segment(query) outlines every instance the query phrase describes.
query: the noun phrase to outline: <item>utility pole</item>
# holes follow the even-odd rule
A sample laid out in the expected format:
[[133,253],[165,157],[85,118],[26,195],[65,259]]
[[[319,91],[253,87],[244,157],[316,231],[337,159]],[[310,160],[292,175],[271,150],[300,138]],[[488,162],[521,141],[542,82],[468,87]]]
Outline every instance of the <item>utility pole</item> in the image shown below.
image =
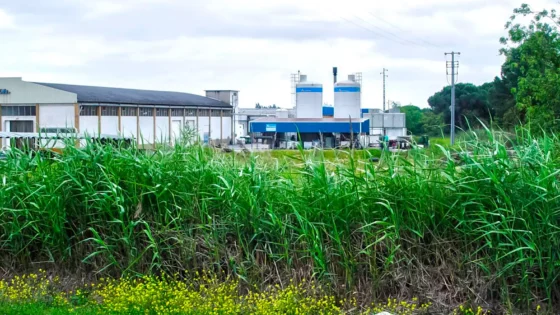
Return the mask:
[[460,52],[453,52],[444,54],[447,55],[451,55],[451,62],[447,61],[446,64],[446,71],[449,76],[449,69],[451,69],[451,109],[450,107],[451,115],[451,129],[450,133],[451,141],[451,145],[455,145],[455,89],[455,85],[456,81],[455,76],[458,75],[459,62],[455,60],[455,55],[460,55]]
[[385,74],[388,72],[388,69],[383,68],[383,72],[379,73],[383,75],[383,113],[385,112],[386,104],[386,78],[389,76]]
[[383,70],[380,74],[384,75],[383,76],[383,109],[382,114],[383,122],[382,120],[383,132],[383,136],[387,135],[386,134],[386,131],[384,125],[385,118],[386,104],[386,78],[389,76],[385,73],[389,71],[387,70],[389,69],[383,68]]

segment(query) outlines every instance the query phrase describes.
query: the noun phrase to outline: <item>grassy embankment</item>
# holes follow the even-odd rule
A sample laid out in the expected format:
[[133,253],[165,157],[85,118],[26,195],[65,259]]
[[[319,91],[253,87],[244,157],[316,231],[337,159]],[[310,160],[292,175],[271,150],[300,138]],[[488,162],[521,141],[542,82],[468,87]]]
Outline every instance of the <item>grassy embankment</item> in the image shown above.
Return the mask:
[[243,292],[254,285],[263,288],[271,284],[286,285],[289,281],[316,280],[338,299],[355,296],[361,305],[393,297],[409,299],[415,296],[443,307],[469,302],[491,308],[533,310],[539,305],[552,310],[559,305],[559,199],[560,139],[554,136],[534,138],[520,133],[514,143],[490,136],[488,141],[467,141],[458,146],[459,155],[443,149],[437,156],[421,151],[412,151],[406,156],[385,154],[377,164],[349,155],[344,161],[326,160],[321,152],[271,163],[254,155],[242,160],[196,147],[176,147],[173,151],[144,154],[132,149],[114,149],[91,144],[81,149],[69,148],[54,160],[17,153],[0,164],[0,256],[4,269],[13,272],[27,272],[39,267],[63,274],[86,274],[91,281],[100,275],[114,277],[202,270],[228,274],[239,280]]

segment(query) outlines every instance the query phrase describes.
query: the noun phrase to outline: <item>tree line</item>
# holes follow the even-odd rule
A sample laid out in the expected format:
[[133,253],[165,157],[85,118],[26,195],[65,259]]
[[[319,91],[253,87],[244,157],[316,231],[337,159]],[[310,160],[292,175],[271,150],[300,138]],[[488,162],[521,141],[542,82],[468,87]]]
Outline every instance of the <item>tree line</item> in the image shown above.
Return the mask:
[[[558,30],[560,20],[555,10],[533,11],[529,5],[524,4],[515,10],[506,25],[507,35],[499,40],[503,46],[500,53],[506,57],[500,75],[495,77],[493,81],[478,85],[467,83],[456,83],[456,127],[464,130],[479,127],[484,123],[496,125],[508,131],[518,125],[525,125],[534,132],[560,131],[560,42]],[[446,86],[428,99],[429,108],[422,109],[413,105],[399,106],[401,112],[406,114],[407,129],[413,134],[427,134],[436,135],[449,132],[451,96],[451,86]],[[528,26],[517,22],[522,16],[532,18]]]

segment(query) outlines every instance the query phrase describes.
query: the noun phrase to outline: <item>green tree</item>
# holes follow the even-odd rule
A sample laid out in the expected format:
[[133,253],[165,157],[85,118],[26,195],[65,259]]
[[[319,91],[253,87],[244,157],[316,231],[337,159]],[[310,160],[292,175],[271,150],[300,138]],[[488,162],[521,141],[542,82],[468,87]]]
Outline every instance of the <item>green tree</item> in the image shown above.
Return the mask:
[[428,135],[435,136],[440,136],[444,133],[445,125],[443,121],[443,114],[435,114],[432,109],[427,108],[422,110],[422,115],[421,122],[423,133]]
[[[479,125],[479,120],[486,122],[490,120],[492,113],[492,109],[488,100],[488,92],[490,85],[477,86],[469,83],[460,83],[456,85],[456,106],[455,123],[458,128],[467,129],[471,126],[475,126]],[[435,115],[442,114],[442,118],[446,123],[450,122],[451,116],[450,105],[451,107],[451,86],[446,86],[441,91],[436,93],[427,100]],[[446,128],[447,133],[450,128]]]
[[[514,13],[506,25],[508,32],[507,38],[502,38],[500,42],[506,46],[501,51],[507,57],[505,65],[517,76],[517,84],[510,89],[516,101],[516,109],[524,121],[530,124],[533,130],[559,130],[560,104],[560,40],[558,32],[559,21],[555,10],[535,12],[525,3],[519,8],[514,10]],[[528,25],[514,24],[518,16],[531,16],[532,20]]]
[[406,118],[406,127],[409,132],[415,135],[419,135],[424,133],[423,122],[422,124],[423,114],[422,109],[416,106],[412,105],[407,105],[399,107],[401,113],[404,113]]

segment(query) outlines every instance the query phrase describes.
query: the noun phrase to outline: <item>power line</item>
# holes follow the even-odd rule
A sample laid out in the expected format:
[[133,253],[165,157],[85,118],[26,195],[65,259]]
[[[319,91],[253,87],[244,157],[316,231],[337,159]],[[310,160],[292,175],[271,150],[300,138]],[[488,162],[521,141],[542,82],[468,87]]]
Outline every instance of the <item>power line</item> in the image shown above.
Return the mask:
[[[370,12],[368,12],[368,14],[386,24],[393,27],[402,32],[407,32],[407,31],[396,25],[386,20],[381,17]],[[418,38],[418,40],[424,43],[424,44],[438,48],[441,48],[441,46],[433,44],[433,43],[426,41],[421,38]]]
[[389,34],[398,39],[404,42],[409,43],[413,45],[419,46],[423,46],[422,45],[415,42],[401,37],[387,30],[373,24],[357,16],[354,16],[361,20],[377,29],[378,29]]
[[[352,24],[367,31],[385,39],[395,42],[399,44],[407,46],[407,43],[405,39],[405,41],[401,40],[397,40],[387,36],[382,33],[379,32],[348,19],[342,16],[338,16],[347,22]],[[359,17],[353,15],[355,19],[356,18],[368,24],[369,24],[378,29],[380,29],[380,28],[364,20]],[[410,46],[410,44],[418,46],[419,45],[409,41],[408,42],[409,42],[408,46]],[[382,28],[381,31],[386,32]]]

